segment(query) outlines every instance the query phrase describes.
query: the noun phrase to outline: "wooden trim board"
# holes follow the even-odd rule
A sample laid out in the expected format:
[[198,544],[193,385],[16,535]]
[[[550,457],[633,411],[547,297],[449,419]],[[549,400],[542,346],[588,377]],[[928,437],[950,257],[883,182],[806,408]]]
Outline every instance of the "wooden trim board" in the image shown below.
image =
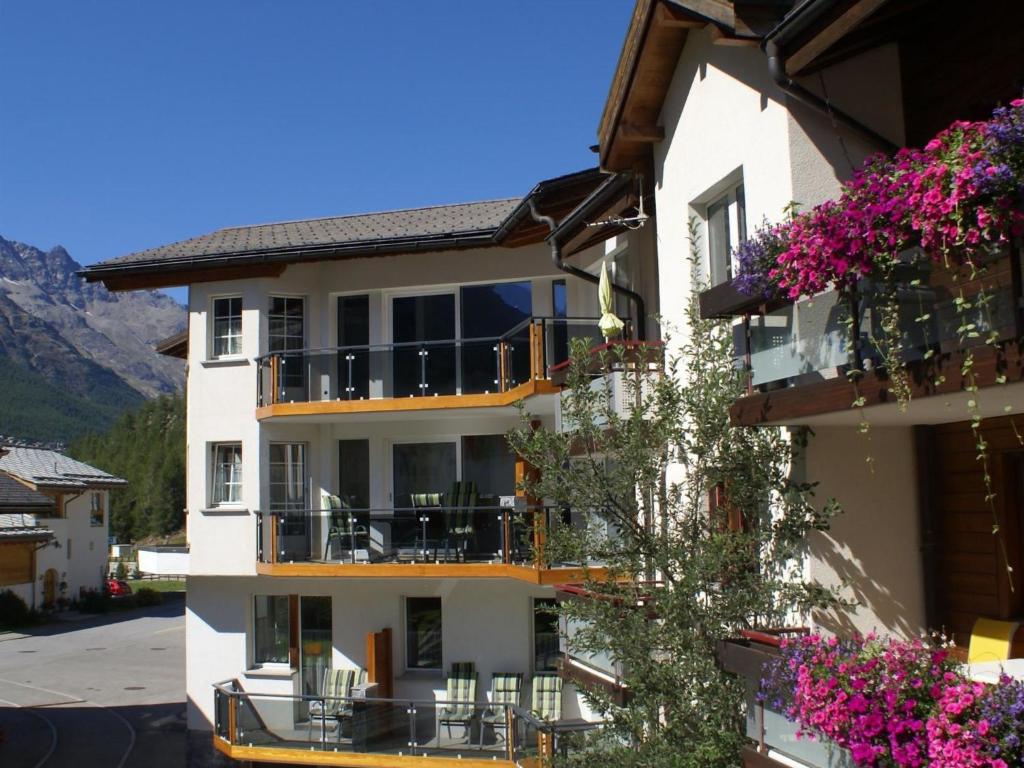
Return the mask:
[[579,567],[539,568],[529,565],[512,565],[499,563],[256,563],[256,572],[260,575],[288,577],[406,578],[470,578],[493,579],[508,578],[538,585],[581,582],[589,579],[599,581],[607,577],[605,569],[598,567],[586,569]]

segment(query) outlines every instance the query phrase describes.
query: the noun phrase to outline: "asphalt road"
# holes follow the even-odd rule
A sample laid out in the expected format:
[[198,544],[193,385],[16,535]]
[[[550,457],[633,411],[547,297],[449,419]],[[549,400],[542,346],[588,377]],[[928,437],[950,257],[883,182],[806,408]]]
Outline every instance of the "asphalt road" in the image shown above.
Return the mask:
[[0,766],[7,768],[183,768],[185,751],[184,600],[178,599],[157,607],[104,615],[82,621],[56,623],[30,630],[30,634],[0,633],[0,725],[6,739],[0,744]]

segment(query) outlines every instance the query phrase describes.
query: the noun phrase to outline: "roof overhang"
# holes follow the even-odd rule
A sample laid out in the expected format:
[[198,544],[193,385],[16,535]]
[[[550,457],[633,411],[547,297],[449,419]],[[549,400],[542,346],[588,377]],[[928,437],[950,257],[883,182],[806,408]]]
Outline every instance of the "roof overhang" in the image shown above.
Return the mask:
[[179,259],[105,263],[91,266],[78,273],[88,282],[102,281],[109,290],[130,290],[169,287],[193,283],[280,276],[289,264],[298,263],[495,247],[515,248],[543,242],[549,231],[528,214],[531,201],[547,215],[560,218],[570,211],[599,186],[605,177],[598,168],[593,168],[539,182],[496,227],[414,237],[396,237],[283,248],[219,253]]
[[160,341],[154,346],[154,350],[159,354],[180,359],[187,359],[188,351],[188,329],[184,330]]
[[637,0],[598,129],[601,168],[610,171],[634,170],[649,175],[652,163],[651,147],[665,138],[664,126],[659,124],[660,112],[679,58],[690,30],[713,26],[714,43],[722,45],[757,45],[791,4],[790,0],[652,0]]

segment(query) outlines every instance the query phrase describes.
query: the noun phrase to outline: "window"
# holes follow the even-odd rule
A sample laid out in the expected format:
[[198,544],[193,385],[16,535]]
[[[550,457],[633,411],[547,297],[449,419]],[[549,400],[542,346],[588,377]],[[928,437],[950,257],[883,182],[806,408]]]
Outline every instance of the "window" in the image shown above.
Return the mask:
[[[460,289],[461,339],[491,339],[501,336],[530,317],[532,313],[532,284],[528,281],[465,286]],[[462,394],[496,391],[498,387],[499,369],[493,342],[471,342],[461,346]],[[524,377],[529,368],[530,344],[513,342],[508,354],[513,358],[507,363]],[[529,340],[528,330],[523,330],[524,339]]]
[[436,597],[424,598],[420,597],[414,598],[406,598],[406,668],[412,670],[419,669],[440,671],[442,667],[442,616],[441,599]]
[[213,445],[213,484],[212,501],[213,505],[237,503],[241,501],[242,471],[242,447],[240,443],[221,443]]
[[552,598],[534,598],[533,603],[533,632],[534,672],[542,672],[553,671],[557,669],[557,661],[560,655],[559,634],[559,618],[555,610],[558,602]]
[[242,355],[242,297],[226,297],[214,299],[213,304],[213,358]]
[[741,184],[731,188],[725,193],[707,204],[706,223],[711,285],[716,285],[726,282],[733,277],[732,254],[733,248],[746,239],[746,217],[744,188]]
[[329,596],[302,596],[299,600],[300,661],[299,665],[302,693],[306,695],[314,695],[320,692],[320,682],[323,678],[323,672],[331,666],[332,643],[332,602]]
[[254,602],[253,661],[255,665],[270,664],[289,664],[290,616],[289,605],[290,601],[288,596],[272,596],[256,595]]
[[102,527],[104,523],[103,493],[94,491],[91,495],[90,521],[91,527]]
[[[268,316],[268,352],[273,353],[297,352],[305,347],[304,319],[304,299],[293,297],[270,297]],[[284,364],[282,368],[280,387],[285,388],[304,388],[304,362],[301,355],[292,355],[282,358]]]

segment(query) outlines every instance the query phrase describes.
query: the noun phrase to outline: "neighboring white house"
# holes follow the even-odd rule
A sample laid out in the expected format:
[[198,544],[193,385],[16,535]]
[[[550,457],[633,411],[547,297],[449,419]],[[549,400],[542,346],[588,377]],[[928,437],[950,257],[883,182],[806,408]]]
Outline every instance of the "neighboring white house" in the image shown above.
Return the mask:
[[[11,447],[0,458],[0,480],[8,492],[0,495],[0,508],[5,497],[11,506],[0,511],[9,511],[0,525],[0,537],[10,540],[0,552],[17,575],[7,574],[3,579],[33,607],[52,606],[62,599],[75,600],[87,589],[103,589],[108,553],[109,490],[126,485],[126,481],[54,451]],[[9,580],[23,577],[27,569],[32,571],[31,581],[15,583]],[[19,488],[32,495],[27,498]]]
[[[541,182],[524,198],[230,229],[88,267],[84,276],[120,290],[143,284],[189,285],[189,341],[173,347],[188,360],[187,396],[189,588],[186,619],[188,719],[193,764],[212,759],[211,743],[236,759],[281,762],[281,748],[318,749],[319,727],[299,697],[320,694],[325,667],[365,669],[379,697],[397,697],[395,735],[409,726],[408,701],[416,701],[417,733],[364,749],[494,761],[508,755],[489,727],[484,745],[443,734],[432,720],[454,663],[472,661],[479,677],[475,700],[484,707],[493,674],[522,674],[526,706],[534,676],[553,672],[559,644],[552,617],[539,610],[555,596],[554,584],[580,578],[576,567],[538,568],[531,555],[533,531],[501,504],[529,468],[510,451],[504,434],[520,422],[515,403],[522,399],[542,423],[553,427],[559,394],[549,370],[566,357],[569,337],[598,337],[596,274],[607,260],[618,288],[619,313],[637,322],[636,304],[623,288],[654,294],[653,250],[648,234],[611,227],[578,240],[561,255],[573,262],[563,270],[553,261],[545,215],[559,220],[594,194],[612,214],[635,201],[635,183],[606,187],[603,174],[587,171]],[[225,729],[240,707],[254,717],[245,730],[260,732],[256,747]],[[565,718],[581,714],[574,690],[567,685],[560,700]],[[225,681],[248,695],[216,699],[214,684]],[[527,515],[542,529],[546,513],[534,503]],[[655,329],[650,301],[639,325]]]

